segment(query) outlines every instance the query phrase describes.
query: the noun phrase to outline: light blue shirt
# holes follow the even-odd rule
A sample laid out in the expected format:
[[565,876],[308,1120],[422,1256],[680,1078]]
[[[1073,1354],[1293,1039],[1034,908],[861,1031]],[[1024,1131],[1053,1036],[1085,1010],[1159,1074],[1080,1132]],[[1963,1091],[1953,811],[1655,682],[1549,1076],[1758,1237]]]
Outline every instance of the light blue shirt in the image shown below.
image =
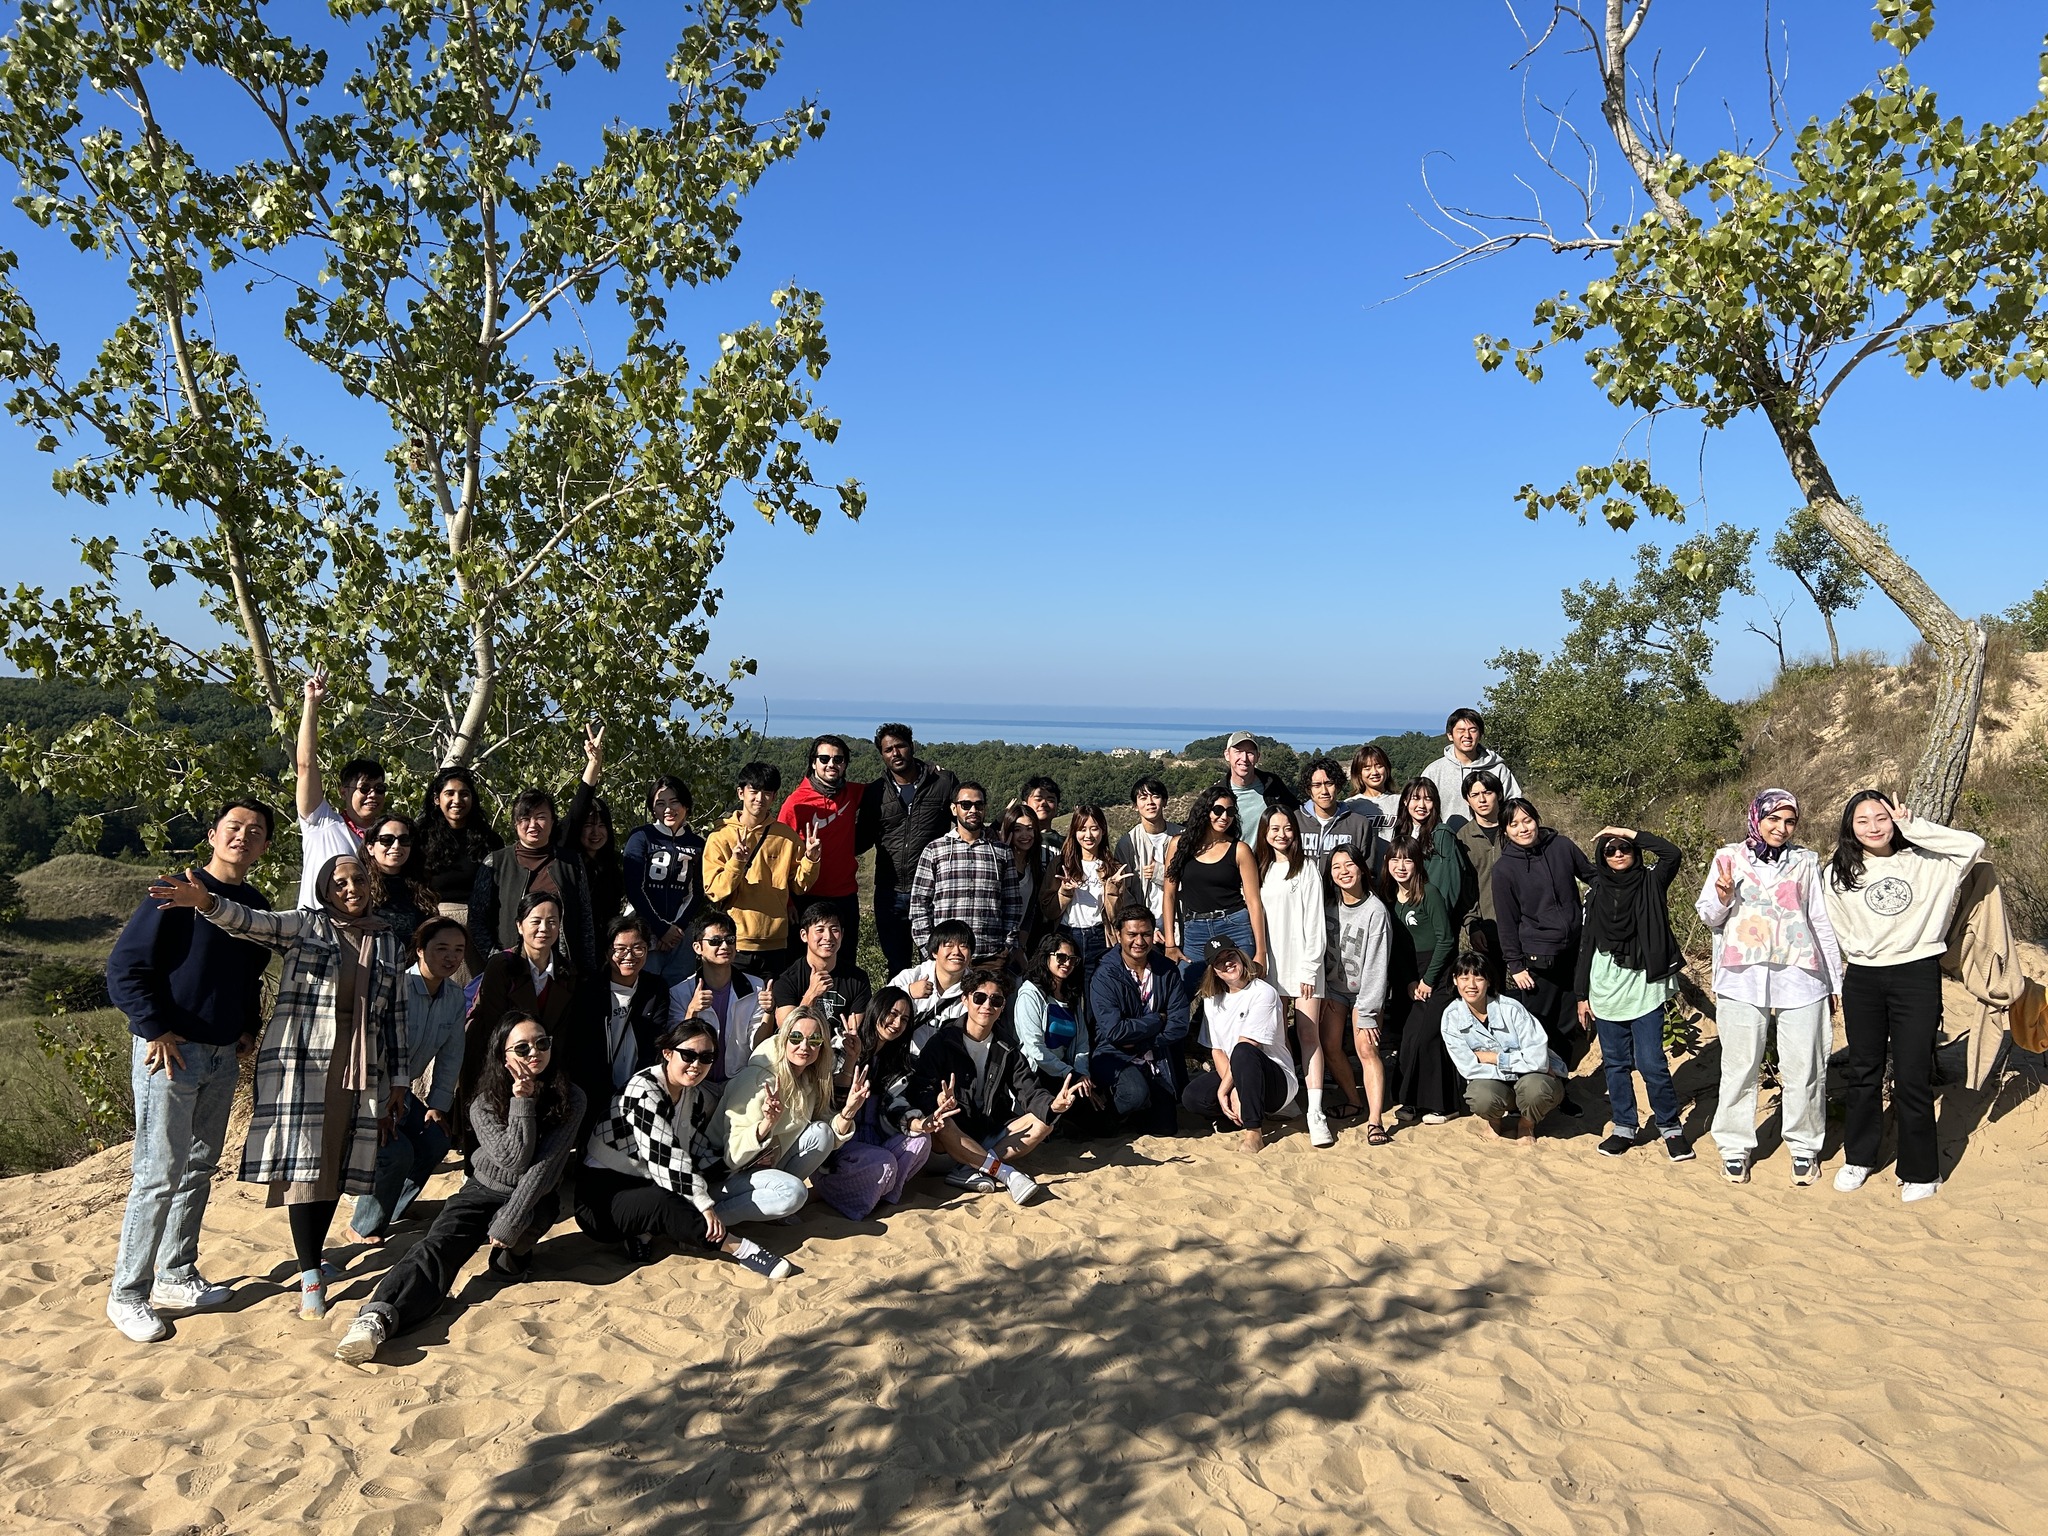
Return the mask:
[[[1453,1000],[1442,1015],[1441,1030],[1448,1055],[1464,1079],[1507,1081],[1530,1073],[1549,1072],[1562,1076],[1567,1072],[1563,1062],[1552,1055],[1541,1023],[1521,1004],[1511,999],[1491,997],[1485,1018],[1476,1017],[1461,997]],[[1477,1051],[1497,1052],[1497,1062],[1480,1062]]]
[[466,1000],[464,987],[450,979],[442,981],[438,994],[429,994],[426,981],[415,967],[406,973],[410,991],[407,1022],[412,1064],[432,1063],[421,1075],[427,1079],[426,1106],[445,1114],[452,1106],[463,1059]]

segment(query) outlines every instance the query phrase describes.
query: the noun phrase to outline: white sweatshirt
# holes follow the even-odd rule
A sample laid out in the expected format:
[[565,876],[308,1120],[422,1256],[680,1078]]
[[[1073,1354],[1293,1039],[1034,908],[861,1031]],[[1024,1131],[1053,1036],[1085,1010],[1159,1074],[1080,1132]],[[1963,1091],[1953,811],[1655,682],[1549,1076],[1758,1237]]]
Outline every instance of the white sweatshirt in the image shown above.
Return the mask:
[[1944,953],[1962,876],[1986,847],[1982,838],[1919,817],[1898,826],[1912,847],[1892,855],[1865,855],[1863,878],[1855,891],[1839,890],[1831,870],[1823,873],[1825,908],[1848,964],[1877,967],[1901,965]]

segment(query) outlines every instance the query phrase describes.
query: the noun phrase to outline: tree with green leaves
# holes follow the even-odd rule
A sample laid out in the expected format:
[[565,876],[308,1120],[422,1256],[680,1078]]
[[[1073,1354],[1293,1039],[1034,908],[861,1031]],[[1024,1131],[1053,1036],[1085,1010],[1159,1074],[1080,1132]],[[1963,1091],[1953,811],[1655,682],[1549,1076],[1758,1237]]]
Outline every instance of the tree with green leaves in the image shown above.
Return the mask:
[[2044,583],[2027,598],[2006,611],[2003,619],[2014,626],[2025,648],[2029,650],[2048,650],[2048,583]]
[[[1827,633],[1831,665],[1840,666],[1841,656],[1833,615],[1857,607],[1869,588],[1866,576],[1811,508],[1798,508],[1774,539],[1768,556],[1772,564],[1794,576],[1819,611]],[[1846,502],[1860,519],[1864,514],[1860,499],[1851,495]],[[1881,523],[1874,525],[1881,537],[1886,531]]]
[[[1769,425],[1807,508],[1847,555],[1917,625],[1937,660],[1936,702],[1906,795],[1917,810],[1946,817],[1959,795],[1982,691],[1985,632],[1953,612],[1841,491],[1816,437],[1826,410],[1866,362],[1891,357],[1915,377],[1930,371],[1983,388],[2048,378],[2048,66],[2042,65],[2043,90],[2012,118],[1973,129],[1941,113],[1934,90],[1912,80],[1908,60],[1933,27],[1933,0],[1878,0],[1874,33],[1896,59],[1830,118],[1695,158],[1677,148],[1663,89],[1631,68],[1653,0],[1555,4],[1522,60],[1532,70],[1569,44],[1597,70],[1601,118],[1648,207],[1628,223],[1605,223],[1590,144],[1563,111],[1535,105],[1559,126],[1552,143],[1585,150],[1584,170],[1536,144],[1549,169],[1574,186],[1572,226],[1561,226],[1541,204],[1526,218],[1494,222],[1446,208],[1458,250],[1433,273],[1527,243],[1591,260],[1599,271],[1588,283],[1536,306],[1537,338],[1528,346],[1490,335],[1477,339],[1482,367],[1511,363],[1533,381],[1549,348],[1571,346],[1612,403],[1633,412],[1645,434],[1668,416],[1690,417],[1711,431],[1756,414]],[[1639,513],[1679,519],[1684,504],[1657,476],[1646,448],[1631,452],[1634,428],[1611,463],[1585,466],[1562,488],[1519,492],[1529,516],[1553,508],[1627,528]],[[1780,129],[1781,80],[1767,68],[1771,124]]]
[[1488,664],[1501,676],[1485,693],[1489,740],[1531,780],[1573,795],[1594,816],[1627,825],[1659,797],[1734,770],[1740,763],[1740,730],[1732,709],[1707,686],[1715,647],[1711,629],[1728,594],[1753,591],[1749,564],[1756,533],[1724,524],[1679,544],[1666,558],[1654,545],[1640,545],[1630,585],[1585,581],[1561,595],[1569,627],[1556,652],[1547,658],[1525,649],[1504,650]]
[[[129,709],[43,740],[10,731],[0,766],[18,781],[137,801],[162,816],[254,782],[253,755],[201,750],[162,724],[160,701],[218,681],[288,731],[301,676],[325,669],[335,681],[329,728],[342,743],[386,757],[400,778],[442,763],[475,765],[502,789],[565,776],[581,721],[605,719],[614,756],[686,761],[721,729],[730,691],[700,668],[721,593],[712,583],[738,503],[813,530],[823,515],[805,444],[833,442],[838,428],[810,393],[828,359],[818,294],[790,284],[771,295],[772,314],[686,351],[670,314],[734,268],[743,197],[827,123],[815,102],[756,110],[780,58],[777,13],[799,25],[803,0],[697,0],[664,67],[672,96],[658,122],[604,124],[586,164],[571,164],[552,139],[582,139],[552,98],[572,70],[619,71],[627,57],[623,22],[600,0],[329,0],[353,56],[344,64],[274,28],[268,0],[78,0],[24,4],[0,47],[0,152],[20,176],[19,208],[95,267],[111,257],[124,269],[132,308],[78,367],[40,327],[12,253],[0,252],[0,368],[15,384],[7,408],[61,464],[56,489],[92,505],[149,497],[169,523],[131,549],[101,535],[81,541],[89,579],[64,595],[19,586],[0,603],[0,650],[22,670],[118,689]],[[335,418],[382,422],[389,486],[373,492],[315,447],[282,440],[224,316],[279,329],[333,385]],[[150,587],[188,594],[225,636],[209,646],[182,643],[131,605],[134,573]],[[203,114],[229,157],[204,155],[175,131]],[[856,517],[864,494],[849,480],[828,497]]]

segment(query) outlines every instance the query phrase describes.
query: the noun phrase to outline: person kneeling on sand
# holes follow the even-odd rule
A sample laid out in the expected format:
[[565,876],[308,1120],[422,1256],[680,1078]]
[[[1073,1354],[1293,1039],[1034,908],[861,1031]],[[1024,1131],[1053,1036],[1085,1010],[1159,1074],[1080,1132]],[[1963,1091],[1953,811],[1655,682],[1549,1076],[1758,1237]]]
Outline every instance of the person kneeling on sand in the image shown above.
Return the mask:
[[666,1237],[678,1247],[720,1250],[767,1279],[781,1279],[793,1272],[788,1260],[730,1232],[713,1195],[712,1178],[723,1168],[720,1151],[710,1132],[723,1086],[710,1080],[722,1049],[716,1025],[700,1015],[671,1025],[656,1041],[658,1062],[634,1075],[616,1099],[612,1114],[597,1123],[577,1178],[575,1217],[580,1228],[595,1241],[624,1244],[630,1257],[643,1263],[653,1257],[655,1237]]
[[389,1337],[420,1325],[440,1308],[462,1266],[487,1242],[491,1249],[489,1268],[502,1279],[524,1278],[532,1246],[554,1221],[558,1209],[557,1189],[581,1127],[585,1095],[556,1061],[552,1040],[530,1013],[507,1012],[490,1036],[482,1072],[467,1105],[470,1176],[441,1209],[427,1234],[388,1270],[336,1349],[336,1357],[349,1363],[366,1363]]
[[1203,1003],[1201,1033],[1213,1059],[1214,1071],[1197,1074],[1183,1091],[1182,1104],[1189,1112],[1212,1121],[1225,1120],[1239,1127],[1241,1149],[1255,1153],[1264,1145],[1262,1121],[1295,1098],[1299,1086],[1286,1038],[1283,999],[1256,964],[1229,938],[1210,938],[1206,947],[1207,967],[1197,992]]
[[[1466,1081],[1465,1098],[1469,1108],[1502,1135],[1514,1134],[1524,1141],[1534,1140],[1536,1125],[1563,1101],[1565,1065],[1551,1049],[1541,1022],[1518,1001],[1493,995],[1484,957],[1468,950],[1455,960],[1451,974],[1458,997],[1445,1008],[1441,1023],[1442,1038],[1452,1063]],[[1511,1131],[1507,1122],[1511,1109],[1519,1118]]]
[[946,1179],[952,1186],[984,1194],[1003,1187],[1020,1207],[1038,1196],[1042,1187],[1014,1165],[1049,1137],[1055,1117],[1068,1109],[1080,1094],[1070,1073],[1055,1094],[1013,1044],[996,1036],[996,1027],[1007,1000],[1007,985],[1000,971],[984,967],[968,973],[963,984],[967,1009],[965,1021],[940,1027],[917,1057],[916,1074],[907,1097],[934,1128],[936,1144],[961,1166]]

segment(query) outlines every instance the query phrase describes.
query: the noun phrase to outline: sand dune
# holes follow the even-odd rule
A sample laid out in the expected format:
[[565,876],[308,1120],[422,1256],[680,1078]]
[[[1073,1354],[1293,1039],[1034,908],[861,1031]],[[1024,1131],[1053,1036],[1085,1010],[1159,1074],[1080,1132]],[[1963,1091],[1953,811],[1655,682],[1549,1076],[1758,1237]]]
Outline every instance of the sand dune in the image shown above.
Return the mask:
[[[323,1327],[295,1319],[282,1219],[245,1186],[219,1185],[204,1250],[209,1273],[239,1282],[234,1310],[180,1320],[173,1342],[135,1347],[106,1325],[101,1309],[126,1183],[125,1148],[69,1170],[0,1184],[0,1526],[9,1531],[477,1533],[671,1530],[1185,1532],[2038,1532],[2048,1500],[2048,1242],[2040,1218],[2048,1098],[2013,1085],[1995,1103],[1950,1089],[1941,1106],[1948,1141],[1983,1117],[1941,1198],[1906,1208],[1887,1175],[1856,1196],[1792,1187],[1772,1132],[1754,1184],[1725,1187],[1711,1158],[1672,1167],[1652,1148],[1619,1163],[1595,1156],[1596,1119],[1519,1153],[1464,1123],[1413,1130],[1375,1151],[1354,1131],[1322,1154],[1296,1129],[1252,1161],[1218,1138],[1053,1149],[1053,1199],[1025,1211],[928,1182],[884,1223],[851,1224],[820,1208],[768,1233],[806,1272],[775,1287],[726,1265],[671,1256],[637,1271],[562,1225],[539,1250],[536,1280],[500,1294],[472,1268],[460,1301],[365,1370],[327,1354],[388,1256],[355,1250],[337,1314]],[[1680,1073],[1697,1129],[1711,1112],[1712,1051]]]

